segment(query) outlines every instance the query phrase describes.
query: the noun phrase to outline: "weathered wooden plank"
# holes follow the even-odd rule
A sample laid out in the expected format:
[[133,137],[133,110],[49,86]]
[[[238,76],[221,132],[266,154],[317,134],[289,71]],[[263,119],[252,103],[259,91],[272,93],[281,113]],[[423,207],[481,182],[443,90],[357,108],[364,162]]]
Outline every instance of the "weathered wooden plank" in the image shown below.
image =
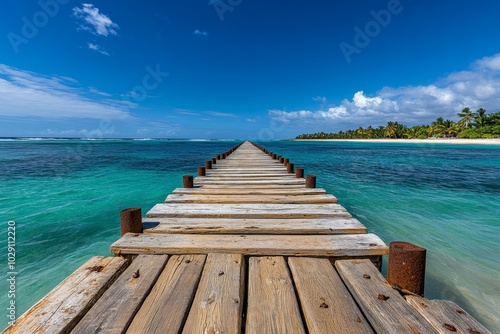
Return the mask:
[[242,324],[242,314],[244,293],[245,269],[244,257],[240,254],[209,254],[203,272],[190,312],[183,330],[183,333],[189,334],[194,333],[240,333]]
[[354,218],[341,218],[291,219],[239,219],[217,218],[143,218],[144,233],[172,233],[189,234],[193,233],[206,234],[295,234],[303,235],[310,234],[363,234],[367,233],[366,227]]
[[440,300],[429,300],[425,298],[416,296],[406,296],[407,301],[434,327],[437,332],[443,334],[449,334],[453,332],[467,334],[474,333],[491,334],[491,332],[456,304],[450,301]]
[[264,219],[269,218],[313,218],[336,217],[352,217],[341,205],[328,203],[326,204],[260,204],[252,203],[230,204],[205,204],[191,203],[189,204],[175,203],[156,204],[146,215],[149,218],[166,218],[170,217],[201,218],[260,218]]
[[302,308],[309,333],[350,333],[354,334],[363,333],[373,333],[373,331],[354,301],[335,270],[328,259],[291,257],[287,260],[289,265]]
[[196,185],[195,189],[249,189],[247,190],[256,189],[264,189],[262,188],[269,189],[305,189],[305,180],[303,184],[248,184],[244,184],[240,185],[236,184],[224,184],[210,185],[212,184]]
[[83,318],[73,330],[71,334],[101,333],[99,334],[111,333],[116,334],[121,333],[125,333],[134,316],[139,309],[163,269],[168,258],[168,255],[139,255],[123,273],[103,295]]
[[235,174],[237,173],[211,173],[204,177],[199,177],[200,180],[209,178],[212,179],[257,179],[265,180],[270,179],[279,179],[284,178],[298,180],[295,176],[289,173],[283,172],[285,173],[269,173],[263,174],[241,173]]
[[247,316],[245,333],[254,334],[273,334],[282,333],[286,334],[301,333],[306,333],[304,327],[292,282],[285,261],[282,257],[251,257],[249,260],[249,274],[247,305]]
[[406,302],[402,296],[388,284],[380,273],[369,260],[341,260],[334,263],[343,281],[355,299],[373,328],[378,333],[436,333],[432,326],[425,320],[425,318]]
[[127,233],[110,247],[113,254],[197,254],[220,253],[232,253],[248,255],[312,256],[327,257],[358,256],[370,256],[387,254],[387,247],[380,238],[373,234],[335,235],[216,235],[186,234],[160,234],[156,233],[144,234],[135,234]]
[[199,188],[177,188],[171,193],[176,194],[205,195],[322,195],[326,194],[326,190],[319,188],[272,188],[262,187],[249,189],[245,187],[237,188],[230,187],[220,188],[208,188],[204,186]]
[[97,256],[92,258],[74,272],[58,285],[42,299],[17,319],[14,326],[8,327],[3,333],[17,333],[21,334],[34,333],[45,333],[49,334],[58,333],[69,333],[96,301],[113,282],[125,269],[128,264],[126,259],[118,257],[105,257]]
[[337,203],[337,198],[332,195],[325,194],[323,195],[257,195],[259,196],[251,195],[240,195],[236,196],[218,195],[200,195],[178,194],[172,194],[167,196],[165,203],[266,203],[289,204],[306,204],[329,203]]
[[278,185],[305,185],[305,180],[298,178],[279,178],[257,179],[245,179],[241,178],[227,179],[218,179],[206,177],[196,177],[194,180],[194,185],[199,186],[207,184],[220,185],[265,185],[269,184]]
[[135,316],[127,332],[131,334],[142,333],[154,334],[175,333],[179,333],[181,329],[194,296],[205,261],[206,255],[181,255],[171,257],[152,290]]

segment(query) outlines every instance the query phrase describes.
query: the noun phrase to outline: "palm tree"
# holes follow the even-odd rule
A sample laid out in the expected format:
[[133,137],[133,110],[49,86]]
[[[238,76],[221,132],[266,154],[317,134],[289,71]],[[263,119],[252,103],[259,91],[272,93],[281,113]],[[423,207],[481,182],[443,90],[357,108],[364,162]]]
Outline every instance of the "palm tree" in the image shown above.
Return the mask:
[[474,125],[478,128],[480,128],[486,125],[487,120],[488,116],[486,114],[486,110],[482,108],[479,108],[474,115],[474,119],[475,119]]
[[461,118],[459,122],[460,125],[463,126],[464,129],[470,128],[471,127],[474,116],[474,113],[467,107],[462,110],[462,112],[457,114]]

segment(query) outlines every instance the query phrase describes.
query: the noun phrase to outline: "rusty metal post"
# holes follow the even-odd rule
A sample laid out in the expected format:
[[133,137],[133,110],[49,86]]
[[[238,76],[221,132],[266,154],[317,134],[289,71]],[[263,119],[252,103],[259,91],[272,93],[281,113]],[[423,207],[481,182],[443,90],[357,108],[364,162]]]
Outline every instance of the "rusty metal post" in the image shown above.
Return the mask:
[[222,155],[220,154],[219,153],[216,157],[216,160],[221,160],[222,159]]
[[193,176],[191,175],[184,175],[183,178],[183,187],[186,188],[193,188],[194,184],[193,180]]
[[272,154],[272,159],[277,159],[277,157],[275,153]]
[[417,246],[407,242],[394,241],[390,243],[389,250],[388,272],[387,281],[391,284],[396,285],[401,288],[422,296],[424,295],[425,272],[426,260],[426,249]]
[[141,208],[128,208],[120,211],[121,234],[122,236],[127,233],[143,233],[142,222],[142,217]]
[[215,164],[216,164],[216,158],[212,158],[212,165]]
[[283,163],[286,167],[289,162],[289,158],[285,158],[283,159]]
[[297,169],[296,167],[295,174],[296,178],[304,178],[304,168],[300,167],[298,167]]
[[204,167],[198,167],[197,172],[198,172],[198,176],[206,176],[206,168]]
[[316,188],[316,176],[314,175],[307,175],[306,178],[306,188]]
[[212,161],[210,160],[208,161],[206,161],[205,164],[205,169],[212,169]]
[[287,173],[294,173],[294,164],[292,163],[288,163],[287,166]]
[[279,163],[283,163],[284,159],[284,158],[280,156],[279,159]]

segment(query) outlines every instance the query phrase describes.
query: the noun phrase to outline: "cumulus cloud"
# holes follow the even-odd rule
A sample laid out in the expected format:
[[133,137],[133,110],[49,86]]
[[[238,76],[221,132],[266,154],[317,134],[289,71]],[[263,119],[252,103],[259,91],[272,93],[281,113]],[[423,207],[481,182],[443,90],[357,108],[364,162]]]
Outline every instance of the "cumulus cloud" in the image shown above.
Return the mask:
[[116,35],[117,33],[115,29],[119,29],[118,24],[114,23],[107,15],[100,13],[99,9],[95,7],[92,4],[84,3],[81,8],[75,7],[73,9],[73,16],[77,18],[81,22],[78,22],[80,28],[84,30],[88,31],[95,35],[105,36],[112,35]]
[[100,100],[88,96],[95,95],[98,91],[93,88],[86,90],[80,87],[75,80],[62,77],[51,77],[10,67],[0,63],[0,116],[56,118],[121,119],[132,117],[126,109],[127,105],[122,101],[110,99],[106,93],[101,93],[105,98]]
[[203,31],[196,29],[193,33],[194,35],[199,36],[208,36],[208,32],[207,31]]
[[[453,73],[429,85],[423,86],[384,87],[372,96],[368,96],[361,90],[355,93],[352,99],[345,99],[338,105],[334,105],[318,110],[301,110],[288,112],[281,110],[269,110],[268,114],[271,118],[284,123],[303,121],[319,124],[326,121],[337,124],[365,125],[369,124],[373,125],[382,124],[388,121],[397,121],[404,122],[409,125],[429,123],[438,117],[455,118],[457,113],[467,106],[472,109],[483,108],[490,111],[497,111],[500,106],[500,53],[492,56],[480,59],[471,64],[468,70]],[[323,102],[321,98],[316,97],[314,101]]]
[[103,48],[96,44],[91,43],[87,43],[89,49],[96,51],[104,55],[109,56],[109,53],[103,49]]

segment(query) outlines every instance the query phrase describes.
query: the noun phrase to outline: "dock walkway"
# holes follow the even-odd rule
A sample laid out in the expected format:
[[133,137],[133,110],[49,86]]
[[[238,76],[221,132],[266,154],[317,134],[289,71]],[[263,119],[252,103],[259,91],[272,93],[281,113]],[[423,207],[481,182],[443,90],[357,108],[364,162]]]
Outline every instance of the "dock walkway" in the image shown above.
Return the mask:
[[297,177],[281,163],[250,143],[245,142],[225,158],[219,159],[194,180],[194,188],[177,188],[164,202],[153,207],[143,220],[143,233],[126,233],[110,247],[116,257],[94,257],[76,271],[8,328],[5,333],[308,333],[489,333],[483,326],[452,302],[429,300],[419,296],[399,294],[379,272],[382,257],[389,249],[380,238],[370,233],[338,203],[335,197],[318,188],[306,188],[306,180]]

